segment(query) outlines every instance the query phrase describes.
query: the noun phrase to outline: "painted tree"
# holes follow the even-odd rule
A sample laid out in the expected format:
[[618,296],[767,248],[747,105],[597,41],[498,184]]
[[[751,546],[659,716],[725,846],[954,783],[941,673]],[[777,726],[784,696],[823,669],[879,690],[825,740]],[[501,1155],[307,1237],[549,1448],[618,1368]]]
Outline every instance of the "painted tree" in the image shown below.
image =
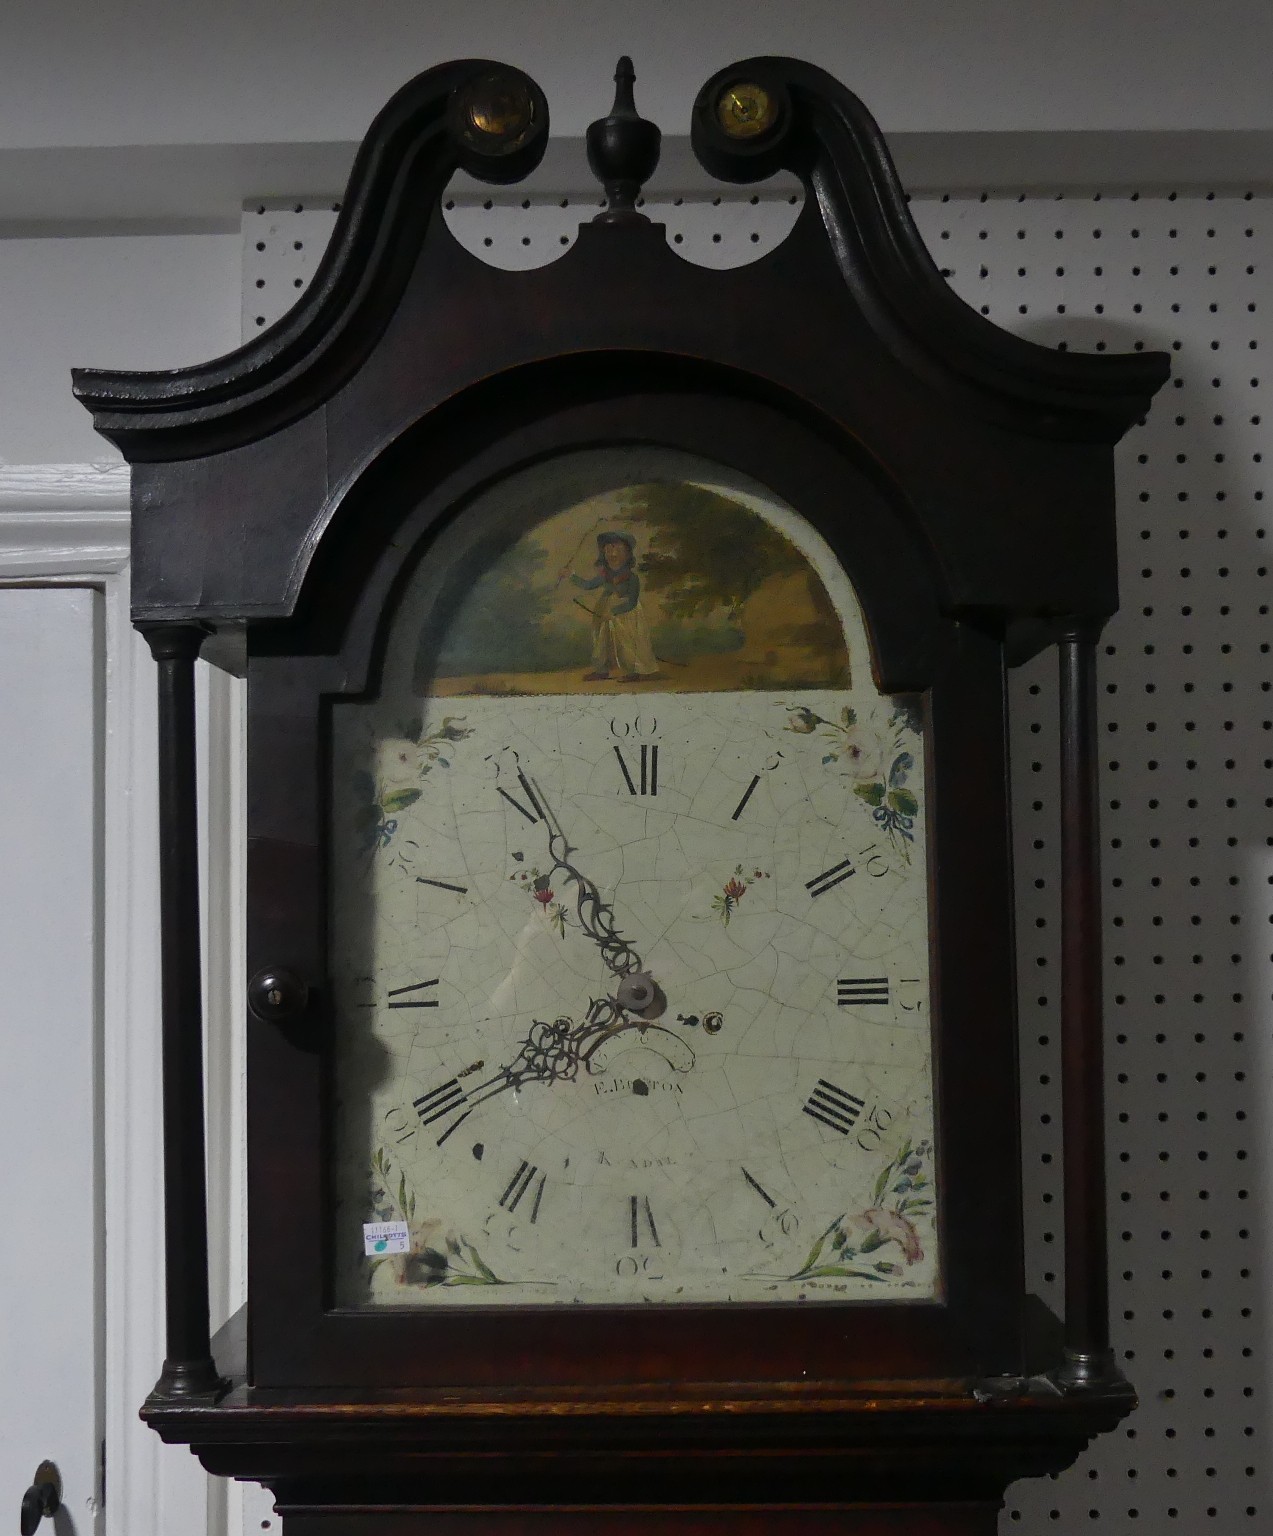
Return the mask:
[[644,521],[651,546],[640,562],[641,579],[651,594],[658,594],[669,617],[687,619],[723,610],[730,623],[742,626],[745,606],[764,582],[774,577],[804,575],[812,617],[788,626],[781,637],[788,643],[832,653],[844,649],[839,619],[824,586],[800,550],[760,514],[721,492],[692,483],[668,481],[635,486],[621,493],[621,506]]
[[641,516],[648,529],[651,547],[641,560],[641,573],[649,591],[662,593],[665,612],[686,619],[724,607],[732,621],[737,622],[748,599],[770,576],[800,573],[807,565],[796,547],[754,511],[712,489],[686,482],[656,482],[624,490],[620,504]]
[[[588,657],[587,635],[551,627],[551,581],[546,570],[547,553],[534,538],[522,538],[514,542],[467,587],[449,610],[440,604],[427,631],[421,635],[415,682],[417,691],[426,691],[431,678],[551,669],[583,663]],[[437,635],[443,638],[439,651]]]

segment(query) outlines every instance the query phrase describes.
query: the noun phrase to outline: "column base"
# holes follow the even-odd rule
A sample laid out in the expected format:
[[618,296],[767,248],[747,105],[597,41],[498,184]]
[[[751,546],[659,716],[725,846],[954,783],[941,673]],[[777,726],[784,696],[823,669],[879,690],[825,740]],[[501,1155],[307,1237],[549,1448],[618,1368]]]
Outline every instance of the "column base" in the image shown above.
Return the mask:
[[160,1375],[147,1401],[147,1406],[170,1403],[216,1404],[230,1388],[230,1383],[218,1372],[210,1355],[201,1359],[176,1361],[165,1359]]

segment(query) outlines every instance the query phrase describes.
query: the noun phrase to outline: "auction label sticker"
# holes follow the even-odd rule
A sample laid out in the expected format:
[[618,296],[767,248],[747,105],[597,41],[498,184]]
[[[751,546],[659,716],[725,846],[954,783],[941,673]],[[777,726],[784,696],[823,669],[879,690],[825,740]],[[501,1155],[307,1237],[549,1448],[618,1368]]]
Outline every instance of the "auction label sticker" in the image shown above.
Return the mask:
[[389,1254],[402,1254],[410,1251],[410,1237],[407,1223],[400,1221],[363,1224],[364,1248],[366,1256],[379,1256]]

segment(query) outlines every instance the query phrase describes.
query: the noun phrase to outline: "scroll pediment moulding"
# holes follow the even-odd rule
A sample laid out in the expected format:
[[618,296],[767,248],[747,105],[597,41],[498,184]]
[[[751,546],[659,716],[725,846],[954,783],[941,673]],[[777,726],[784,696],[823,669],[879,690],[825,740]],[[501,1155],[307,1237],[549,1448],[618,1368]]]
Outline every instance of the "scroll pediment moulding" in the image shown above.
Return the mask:
[[[496,271],[458,246],[439,211],[444,190],[458,167],[490,183],[514,183],[537,166],[549,138],[549,102],[528,75],[488,60],[461,61],[426,71],[402,89],[376,118],[359,153],[333,237],[313,282],[287,316],[236,351],[192,368],[155,373],[76,369],[74,391],[134,467],[134,518],[147,532],[134,574],[134,613],[169,613],[180,598],[187,616],[215,623],[231,614],[278,619],[295,611],[313,557],[377,458],[429,450],[412,439],[418,422],[481,393],[535,386],[537,373],[572,374],[587,397],[591,368],[623,354],[654,391],[715,387],[749,400],[780,399],[819,431],[848,435],[873,474],[917,510],[942,571],[950,611],[996,611],[1001,599],[960,559],[959,516],[943,488],[992,456],[998,466],[979,494],[1000,516],[999,537],[1038,572],[1033,614],[1113,611],[1113,547],[1105,579],[1085,595],[1074,586],[1073,551],[1102,537],[1082,511],[1106,494],[1100,471],[1062,450],[1045,485],[1014,472],[1049,442],[1110,444],[1144,413],[1168,366],[1162,355],[1095,356],[1054,351],[1004,332],[970,308],[948,288],[916,229],[880,130],[857,96],[815,66],[784,58],[749,58],[718,72],[701,90],[691,113],[696,156],[714,177],[750,184],[785,169],[801,178],[809,195],[789,237],[750,266],[714,272],[686,263],[633,205],[657,158],[658,131],[631,108],[631,71],[620,68],[616,111],[592,126],[589,153],[612,199],[559,260],[526,273]],[[162,550],[197,536],[190,519],[196,502],[218,530],[199,589],[178,592]],[[896,397],[941,402],[946,429],[923,455],[897,426]],[[254,547],[253,527],[266,517],[259,486],[286,462],[301,466],[269,510],[271,553]],[[375,431],[345,432],[374,399]],[[486,344],[468,347],[469,316],[481,314]]]
[[[302,299],[279,323],[222,359],[160,373],[75,369],[75,394],[94,414],[95,426],[138,462],[187,441],[192,452],[235,444],[234,415],[278,395],[280,423],[290,417],[284,399],[306,381],[334,393],[376,345],[424,240],[445,238],[432,215],[439,193],[457,169],[496,185],[518,182],[538,166],[548,142],[549,104],[531,77],[489,60],[455,62],[426,71],[401,89],[374,120],[356,158],[342,210],[324,260]],[[912,220],[884,136],[860,98],[822,70],[794,59],[761,57],[730,65],[705,84],[692,108],[692,144],[702,166],[718,179],[746,185],[787,169],[815,193],[810,222],[820,226],[854,298],[881,327],[930,355],[934,363],[988,393],[1026,394],[1037,407],[1036,431],[1053,432],[1073,416],[1073,436],[1099,436],[1103,420],[1118,434],[1142,414],[1163,373],[1153,356],[1098,357],[1063,353],[1006,334],[955,296],[935,266]],[[766,96],[765,133],[726,131],[717,102],[733,81]],[[527,113],[515,131],[490,108],[501,96]],[[568,276],[589,250],[583,240],[555,262]],[[613,316],[619,345],[623,316]]]

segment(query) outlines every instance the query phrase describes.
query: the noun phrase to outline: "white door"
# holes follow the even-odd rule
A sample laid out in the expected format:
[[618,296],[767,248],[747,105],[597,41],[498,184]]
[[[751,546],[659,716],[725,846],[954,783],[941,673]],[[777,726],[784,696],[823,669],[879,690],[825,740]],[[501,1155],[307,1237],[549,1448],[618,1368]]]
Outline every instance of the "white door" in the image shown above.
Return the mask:
[[39,1462],[53,1460],[64,1483],[64,1512],[57,1517],[56,1536],[96,1536],[100,1529],[100,1476],[103,1427],[103,1214],[101,1148],[101,864],[103,597],[90,588],[0,588],[0,1086],[0,1374],[5,1396],[0,1415],[0,1529],[17,1530],[20,1503]]

